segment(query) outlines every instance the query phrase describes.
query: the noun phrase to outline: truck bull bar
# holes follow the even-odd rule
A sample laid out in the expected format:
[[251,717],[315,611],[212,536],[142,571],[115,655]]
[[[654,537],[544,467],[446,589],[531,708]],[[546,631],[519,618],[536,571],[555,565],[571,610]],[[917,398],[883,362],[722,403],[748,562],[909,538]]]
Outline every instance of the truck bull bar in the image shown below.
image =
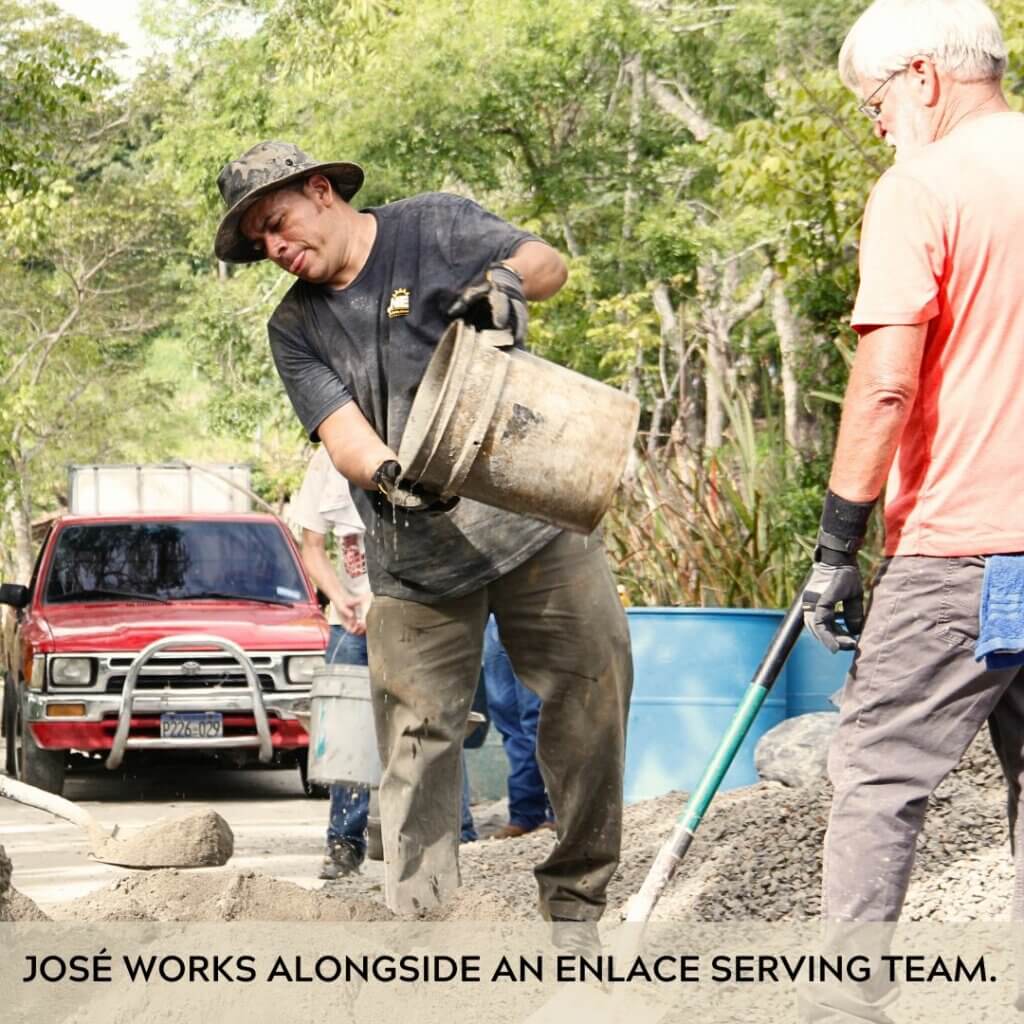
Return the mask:
[[[132,663],[124,683],[117,725],[111,749],[105,763],[107,769],[115,769],[120,766],[126,749],[181,748],[257,747],[260,762],[268,763],[273,755],[272,741],[261,688],[255,669],[243,649],[231,641],[214,635],[190,634],[163,638],[147,645]],[[142,668],[154,655],[165,649],[182,646],[219,648],[234,657],[243,670],[252,702],[252,710],[256,731],[252,734],[208,739],[129,737],[136,683]]]

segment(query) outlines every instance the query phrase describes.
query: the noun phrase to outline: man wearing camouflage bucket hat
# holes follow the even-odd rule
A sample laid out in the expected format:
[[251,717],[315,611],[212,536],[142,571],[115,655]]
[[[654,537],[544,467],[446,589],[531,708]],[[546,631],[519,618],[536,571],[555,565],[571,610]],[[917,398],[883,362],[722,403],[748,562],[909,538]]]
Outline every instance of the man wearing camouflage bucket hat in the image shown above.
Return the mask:
[[298,279],[272,314],[268,328],[275,364],[298,416],[312,440],[322,440],[338,470],[353,484],[353,497],[367,529],[364,542],[374,599],[366,620],[378,742],[384,767],[380,793],[387,904],[396,913],[423,911],[445,900],[457,886],[461,739],[480,669],[484,626],[493,612],[516,673],[543,701],[536,754],[558,823],[558,844],[536,871],[543,917],[556,921],[593,922],[604,912],[606,888],[618,863],[621,835],[624,744],[632,671],[627,625],[600,542],[464,499],[453,504],[404,488],[396,455],[415,394],[438,341],[455,317],[482,329],[507,329],[524,345],[528,303],[553,296],[567,279],[564,261],[552,247],[462,197],[433,192],[357,212],[349,203],[364,179],[355,163],[319,163],[292,144],[264,141],[224,167],[218,181],[228,211],[217,232],[215,251],[222,260],[243,263],[268,258]]

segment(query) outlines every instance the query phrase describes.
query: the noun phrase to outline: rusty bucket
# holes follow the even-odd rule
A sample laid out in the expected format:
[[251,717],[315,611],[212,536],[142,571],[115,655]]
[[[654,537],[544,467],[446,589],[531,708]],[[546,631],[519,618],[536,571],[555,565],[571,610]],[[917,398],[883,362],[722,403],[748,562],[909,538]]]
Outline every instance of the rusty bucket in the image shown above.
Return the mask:
[[479,331],[457,320],[441,338],[416,395],[398,453],[405,480],[446,496],[457,495],[587,534],[596,527],[610,504],[629,457],[639,420],[639,401],[614,388],[514,347],[508,332]]

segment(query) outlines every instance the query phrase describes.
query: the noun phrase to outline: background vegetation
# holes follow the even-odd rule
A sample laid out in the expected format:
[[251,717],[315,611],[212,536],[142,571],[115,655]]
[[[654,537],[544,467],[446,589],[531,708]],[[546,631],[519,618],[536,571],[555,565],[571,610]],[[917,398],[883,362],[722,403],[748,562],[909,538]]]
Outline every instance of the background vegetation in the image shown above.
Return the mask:
[[[867,190],[890,160],[834,74],[837,47],[860,7],[829,0],[527,0],[502,5],[473,0],[153,0],[147,18],[160,52],[126,82],[110,71],[118,44],[47,4],[0,0],[0,412],[0,499],[3,505],[4,578],[26,577],[32,558],[31,524],[61,507],[68,462],[235,458],[253,463],[262,496],[279,504],[298,480],[308,451],[269,359],[264,323],[287,283],[276,268],[262,264],[236,272],[212,258],[211,242],[221,209],[215,178],[223,163],[263,137],[293,140],[321,159],[352,159],[367,167],[364,206],[435,188],[463,193],[549,239],[570,258],[571,281],[557,298],[533,310],[531,342],[536,351],[636,394],[643,404],[641,442],[605,531],[625,590],[635,603],[783,605],[807,566],[853,337],[846,322],[856,282],[856,235]],[[1024,0],[997,2],[1017,68],[1024,39]]]

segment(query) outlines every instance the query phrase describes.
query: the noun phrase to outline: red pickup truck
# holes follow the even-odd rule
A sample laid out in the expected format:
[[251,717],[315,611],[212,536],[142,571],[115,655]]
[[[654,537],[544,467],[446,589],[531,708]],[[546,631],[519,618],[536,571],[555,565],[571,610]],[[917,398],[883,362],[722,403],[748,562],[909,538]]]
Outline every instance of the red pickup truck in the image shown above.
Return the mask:
[[256,761],[279,766],[298,765],[303,777],[308,736],[297,713],[307,711],[313,672],[322,664],[329,631],[290,534],[276,517],[263,514],[145,514],[61,517],[54,522],[43,542],[29,585],[3,584],[0,601],[15,608],[13,631],[4,646],[3,732],[6,738],[8,774],[54,793],[61,793],[71,753],[80,751],[114,769],[129,755],[176,748],[220,752],[234,764]]

